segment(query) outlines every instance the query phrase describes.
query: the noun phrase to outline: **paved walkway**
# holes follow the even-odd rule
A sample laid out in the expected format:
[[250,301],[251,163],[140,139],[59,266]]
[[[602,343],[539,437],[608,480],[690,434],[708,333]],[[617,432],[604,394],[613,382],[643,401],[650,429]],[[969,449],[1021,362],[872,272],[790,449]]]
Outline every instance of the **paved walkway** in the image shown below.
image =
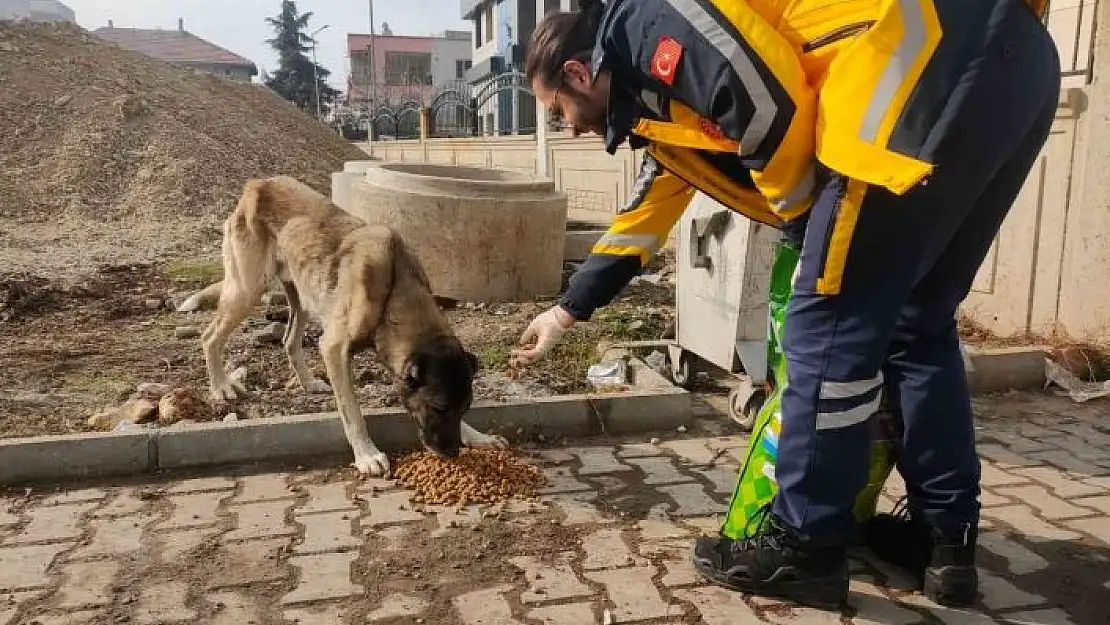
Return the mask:
[[[853,560],[851,609],[841,614],[794,608],[705,586],[694,574],[688,560],[691,536],[716,529],[730,493],[744,439],[737,437],[685,438],[661,443],[579,447],[540,454],[552,482],[541,501],[490,509],[412,508],[406,494],[384,481],[358,481],[348,472],[309,471],[205,477],[117,487],[100,487],[0,499],[0,624],[208,623],[213,624],[459,623],[465,625],[636,623],[724,625],[765,622],[783,625],[966,624],[1096,625],[1108,622],[1105,605],[1110,593],[1110,424],[1098,410],[1067,418],[1049,414],[983,421],[980,449],[984,458],[984,529],[981,540],[982,600],[974,611],[945,610],[907,589],[905,578],[864,556]],[[898,496],[902,485],[893,479],[884,506]]]

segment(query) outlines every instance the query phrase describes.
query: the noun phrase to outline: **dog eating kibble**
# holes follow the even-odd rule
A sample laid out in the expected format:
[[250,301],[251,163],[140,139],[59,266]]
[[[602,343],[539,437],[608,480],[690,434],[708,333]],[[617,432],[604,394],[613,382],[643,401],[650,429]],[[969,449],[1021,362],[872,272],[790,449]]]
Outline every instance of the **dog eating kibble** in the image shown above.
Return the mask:
[[400,483],[414,492],[413,501],[417,503],[461,506],[476,503],[501,503],[513,499],[531,499],[536,497],[539,489],[546,483],[546,478],[538,467],[528,463],[508,449],[466,448],[455,458],[447,458],[427,451],[413,452],[399,459],[393,475]]

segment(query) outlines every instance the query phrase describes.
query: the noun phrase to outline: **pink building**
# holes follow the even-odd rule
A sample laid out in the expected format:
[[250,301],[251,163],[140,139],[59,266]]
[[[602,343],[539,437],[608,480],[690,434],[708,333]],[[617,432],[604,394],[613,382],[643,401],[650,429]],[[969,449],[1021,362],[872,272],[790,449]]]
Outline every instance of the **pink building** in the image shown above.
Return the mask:
[[[348,91],[351,105],[361,108],[368,101],[371,81],[375,84],[378,103],[396,105],[408,100],[414,100],[426,103],[433,95],[438,87],[465,80],[465,75],[471,64],[471,33],[463,31],[447,31],[441,35],[428,37],[388,35],[348,34],[348,50],[351,72],[348,78]],[[372,44],[376,46],[373,54],[375,70],[371,71],[369,61]]]

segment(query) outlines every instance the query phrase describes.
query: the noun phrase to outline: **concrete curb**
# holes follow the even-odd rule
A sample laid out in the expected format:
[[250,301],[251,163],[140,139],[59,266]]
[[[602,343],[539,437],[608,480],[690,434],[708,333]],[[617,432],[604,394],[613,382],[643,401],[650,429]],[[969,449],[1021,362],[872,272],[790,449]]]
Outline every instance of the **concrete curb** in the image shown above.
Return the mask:
[[[240,463],[283,461],[331,456],[346,457],[351,453],[337,413],[322,413],[227,423],[217,422],[138,432],[98,433],[0,440],[0,485],[149,473],[154,471]],[[516,443],[541,434],[550,440],[608,434],[627,434],[674,429],[692,419],[692,405],[689,393],[670,385],[641,362],[633,361],[631,368],[636,384],[632,391],[618,394],[558,396],[517,403],[475,405],[465,419],[479,430],[499,433]],[[418,444],[412,419],[400,409],[366,411],[366,417],[374,442],[385,452],[412,448]]]
[[1047,353],[1045,348],[1036,346],[1026,347],[978,349],[968,347],[965,362],[969,387],[973,394],[1012,390],[1042,390],[1046,384],[1045,361]]

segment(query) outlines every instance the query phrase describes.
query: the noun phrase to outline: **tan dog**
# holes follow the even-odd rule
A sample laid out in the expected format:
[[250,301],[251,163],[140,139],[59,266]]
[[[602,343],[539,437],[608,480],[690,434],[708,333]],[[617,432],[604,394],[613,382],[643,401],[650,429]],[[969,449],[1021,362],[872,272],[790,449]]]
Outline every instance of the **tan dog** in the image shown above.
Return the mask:
[[407,410],[416,420],[421,441],[430,450],[449,456],[457,456],[461,445],[506,447],[506,440],[479,432],[461,420],[472,402],[472,381],[479,361],[463,348],[435,301],[422,265],[399,237],[385,226],[371,226],[341,210],[326,198],[288,176],[249,181],[236,208],[224,224],[223,255],[224,279],[189,297],[178,310],[196,310],[206,302],[218,301],[215,317],[201,336],[213,398],[234,399],[245,390],[225,374],[224,349],[229,336],[250,312],[273,277],[280,280],[288,300],[290,318],[283,344],[297,381],[307,392],[330,392],[329,385],[313,377],[305,365],[302,343],[308,313],[314,314],[325,325],[319,348],[332,384],[346,434],[360,472],[377,476],[389,472],[388,458],[372,443],[355,393],[351,367],[351,354],[370,347],[395,375],[403,376],[402,399]]

